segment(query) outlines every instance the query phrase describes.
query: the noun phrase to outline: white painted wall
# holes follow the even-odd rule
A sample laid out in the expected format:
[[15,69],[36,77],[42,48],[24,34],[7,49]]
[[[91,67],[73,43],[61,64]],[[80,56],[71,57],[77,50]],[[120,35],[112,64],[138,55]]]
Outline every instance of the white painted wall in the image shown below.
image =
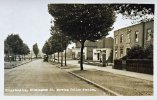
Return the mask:
[[[74,52],[75,52],[75,58],[78,59],[78,53],[81,52],[81,48],[75,48],[71,51]],[[87,50],[86,46],[83,51],[85,56],[85,60],[86,58],[86,50],[87,52],[86,48]]]
[[106,50],[106,60],[109,58],[110,54],[110,53],[112,49],[108,48],[94,48],[93,51],[93,61],[99,61],[101,60],[97,60],[97,53],[100,53],[100,57],[102,60],[102,52],[101,54],[100,49],[101,51]]

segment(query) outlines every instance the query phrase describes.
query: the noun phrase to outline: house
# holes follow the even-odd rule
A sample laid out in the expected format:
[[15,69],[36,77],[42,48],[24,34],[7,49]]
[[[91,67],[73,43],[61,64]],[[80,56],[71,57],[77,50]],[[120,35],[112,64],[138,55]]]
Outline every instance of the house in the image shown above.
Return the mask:
[[152,20],[150,21],[144,22],[134,25],[127,27],[114,31],[114,44],[113,55],[113,59],[119,59],[125,56],[130,48],[131,48],[138,45],[144,48],[145,48],[151,44],[153,44],[153,40],[154,26],[154,21]]
[[[105,54],[106,61],[113,62],[112,61],[113,57],[111,60],[110,57],[112,57],[113,43],[114,41],[112,37],[107,37],[109,38],[104,38],[100,40],[97,41],[96,44],[97,42],[97,47],[95,48],[93,48],[93,61],[100,61],[101,63],[102,59],[102,54]],[[110,61],[109,60],[110,58]]]
[[[84,45],[83,56],[84,54],[84,59],[87,60],[92,60],[93,58],[93,48],[96,48],[97,45],[96,42],[86,41]],[[81,44],[78,42],[76,42],[76,46],[77,47],[73,48],[72,52],[74,53],[72,54],[74,59],[79,59],[81,54],[80,52],[81,50]]]
[[[108,38],[104,38],[95,42],[87,41],[85,43],[83,53],[85,61],[86,60],[101,61],[103,52],[105,52],[106,56],[106,60],[108,60],[113,49],[113,40],[114,42],[113,38],[109,37]],[[76,48],[73,48],[72,53],[73,59],[79,59],[80,57],[80,52],[81,46],[79,42],[76,43]]]

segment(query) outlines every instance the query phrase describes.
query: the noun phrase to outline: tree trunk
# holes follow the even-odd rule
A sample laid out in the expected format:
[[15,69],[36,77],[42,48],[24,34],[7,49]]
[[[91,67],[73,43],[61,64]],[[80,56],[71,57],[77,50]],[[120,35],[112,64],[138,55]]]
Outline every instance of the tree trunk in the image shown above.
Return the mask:
[[47,56],[47,63],[49,59],[49,58],[48,54],[46,54]]
[[81,51],[80,64],[80,70],[83,70],[83,53],[84,45],[84,41],[82,41],[81,44]]
[[65,67],[67,65],[66,62],[66,48],[65,51]]
[[54,63],[55,61],[55,52],[54,54]]
[[25,55],[24,53],[24,60],[26,60]]
[[16,54],[15,53],[14,58],[15,56],[14,61],[16,61]]
[[61,66],[63,66],[63,52],[61,52]]
[[51,60],[53,63],[53,54],[51,54]]
[[58,52],[58,64],[59,62],[59,50]]

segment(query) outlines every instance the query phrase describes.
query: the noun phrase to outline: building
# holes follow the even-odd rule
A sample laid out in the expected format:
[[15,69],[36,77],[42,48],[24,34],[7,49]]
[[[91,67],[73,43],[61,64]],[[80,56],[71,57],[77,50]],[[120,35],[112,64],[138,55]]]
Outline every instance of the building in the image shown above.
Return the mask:
[[[113,49],[113,42],[114,42],[113,38],[109,37],[108,38],[104,38],[95,42],[87,41],[85,43],[83,53],[85,61],[86,60],[101,61],[102,57],[102,55],[105,51],[106,56],[106,60],[108,60],[109,56],[110,56],[111,52]],[[76,48],[73,48],[72,53],[73,60],[74,59],[79,59],[80,57],[80,52],[81,46],[79,42],[76,43]]]
[[145,48],[151,44],[153,44],[153,40],[154,26],[154,21],[152,20],[153,21],[144,22],[134,25],[127,27],[114,31],[114,44],[113,59],[119,59],[125,56],[126,55],[128,50],[133,47],[138,45],[144,48]]
[[[110,56],[113,56],[111,55],[112,53],[113,47],[113,43],[114,41],[112,37],[107,37],[109,38],[104,38],[100,40],[97,41],[96,44],[97,42],[97,47],[95,48],[93,48],[93,61],[101,61],[102,59],[102,54],[105,54],[106,61],[108,61]],[[112,60],[114,58],[110,59]],[[110,61],[108,62],[112,62],[112,61]]]
[[[84,59],[87,60],[92,60],[93,58],[93,48],[96,48],[97,46],[96,42],[86,41],[84,45],[83,56],[84,54]],[[72,51],[73,53],[73,58],[75,59],[79,59],[81,54],[80,52],[81,50],[81,45],[78,41],[76,44],[76,45],[75,49],[74,47]]]

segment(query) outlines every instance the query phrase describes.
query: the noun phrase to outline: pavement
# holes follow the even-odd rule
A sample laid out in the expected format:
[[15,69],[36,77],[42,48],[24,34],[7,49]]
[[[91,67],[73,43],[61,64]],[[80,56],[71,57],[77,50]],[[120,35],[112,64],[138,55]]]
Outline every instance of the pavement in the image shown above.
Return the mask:
[[4,72],[4,95],[7,96],[103,96],[110,95],[108,94],[102,90],[92,85],[85,82],[61,69],[57,68],[56,66],[46,62],[43,62],[41,58],[40,60],[35,60],[31,62],[12,69],[5,69]]
[[17,61],[5,62],[4,63],[4,68],[7,69],[15,68],[16,67],[26,63],[31,62],[31,60],[25,59],[27,60]]
[[[112,69],[112,66],[103,67],[91,65],[83,64],[85,65],[83,65],[85,70],[88,69],[92,69],[90,70],[94,69],[108,72],[116,74],[123,75],[136,78],[142,79],[150,81],[153,81],[153,75],[146,74],[134,72],[132,72],[124,70]],[[75,65],[76,68],[80,68],[80,63],[79,65],[78,60],[68,60],[67,63],[69,65]],[[75,69],[71,69],[71,71],[73,70]]]

